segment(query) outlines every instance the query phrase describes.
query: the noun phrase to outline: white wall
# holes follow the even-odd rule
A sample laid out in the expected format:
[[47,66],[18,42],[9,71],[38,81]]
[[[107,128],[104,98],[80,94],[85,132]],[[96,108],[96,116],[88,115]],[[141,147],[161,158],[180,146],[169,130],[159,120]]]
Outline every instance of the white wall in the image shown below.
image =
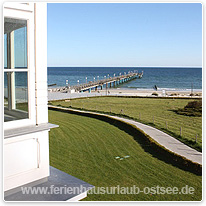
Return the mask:
[[[35,128],[35,124],[48,123],[47,90],[47,3],[30,3],[26,5],[18,3],[10,3],[6,4],[8,12],[11,16],[15,13],[18,18],[20,18],[25,15],[30,15],[29,18],[36,21],[34,25],[30,20],[31,31],[30,29],[30,39],[28,39],[29,45],[29,52],[30,68],[36,68],[30,70],[32,79],[30,78],[29,86],[33,92],[28,93],[32,99],[30,102],[32,112],[36,113],[36,117],[35,121],[32,121],[32,124]],[[46,131],[32,133],[30,134],[17,136],[5,139],[4,140],[4,191],[6,191],[14,188],[49,176],[49,147],[48,130],[44,130]],[[17,121],[13,121],[9,126],[14,128],[13,125],[17,127],[22,127],[29,126],[20,122],[16,125]],[[35,83],[34,80],[34,74],[35,76]]]
[[36,76],[35,80],[36,98],[36,123],[38,124],[43,123],[47,123],[48,121],[48,114],[47,99],[48,95],[47,90],[47,3],[36,3],[35,6],[35,68]]
[[49,176],[49,148],[48,131],[44,131],[42,132],[37,132],[32,134],[24,135],[4,140],[4,191],[6,191],[25,184],[41,179],[45,177]]

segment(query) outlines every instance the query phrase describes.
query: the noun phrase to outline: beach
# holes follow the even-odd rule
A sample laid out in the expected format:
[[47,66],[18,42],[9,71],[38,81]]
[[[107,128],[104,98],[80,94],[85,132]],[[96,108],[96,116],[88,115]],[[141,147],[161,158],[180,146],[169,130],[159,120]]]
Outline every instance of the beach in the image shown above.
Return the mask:
[[189,98],[202,98],[202,91],[201,89],[197,89],[193,91],[193,95],[191,95],[191,90],[164,90],[159,90],[155,91],[154,89],[131,89],[113,88],[109,88],[108,90],[104,89],[95,91],[93,90],[92,89],[91,93],[87,92],[79,93],[67,93],[56,91],[55,92],[50,89],[48,91],[48,101],[64,99],[70,99],[87,97],[102,96],[127,96],[146,97],[166,97],[171,98],[169,97]]
[[[82,98],[86,97],[105,96],[126,96],[147,97],[167,97],[169,98],[173,97],[186,98],[202,98],[202,90],[200,89],[196,89],[193,91],[193,95],[191,95],[191,90],[163,90],[159,90],[155,91],[154,89],[136,89],[116,88],[109,88],[107,91],[105,88],[101,90],[96,90],[98,91],[92,90],[90,94],[88,91],[80,93],[80,92],[71,93],[67,93],[63,91],[62,92],[58,91],[61,88],[50,89],[52,88],[48,89],[48,101],[66,99]],[[16,88],[16,98],[18,102],[23,102],[27,101],[27,92],[25,92],[25,88]],[[5,93],[5,97],[7,97],[7,90],[5,87],[4,95]]]

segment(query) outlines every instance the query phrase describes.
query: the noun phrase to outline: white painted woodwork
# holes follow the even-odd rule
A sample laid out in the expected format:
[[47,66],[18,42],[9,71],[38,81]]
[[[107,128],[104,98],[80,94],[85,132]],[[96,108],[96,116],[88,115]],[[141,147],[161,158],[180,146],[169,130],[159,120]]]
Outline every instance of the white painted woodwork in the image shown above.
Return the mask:
[[13,138],[9,138],[4,140],[4,191],[32,182],[45,177],[49,176],[49,153],[48,134],[48,130],[46,131],[33,133],[33,134],[24,135]]
[[[47,54],[47,4],[45,3],[38,4],[39,3],[35,4],[35,57],[36,63],[35,61],[36,69],[36,74],[35,78],[36,86],[36,120],[37,124],[45,123],[48,122],[48,115],[43,111],[46,110],[47,112],[47,98],[44,97],[47,97],[47,58],[45,58]],[[37,88],[38,83],[39,84],[43,84],[45,85],[40,88],[42,89]]]
[[32,169],[36,169],[39,155],[38,156],[39,148],[38,150],[39,146],[37,139],[33,138],[29,139],[8,144],[5,144],[4,153],[4,159],[5,157],[4,165],[4,169],[5,177],[8,177],[23,172],[28,171]]
[[[8,122],[4,122],[4,129],[15,128],[21,127],[22,125],[24,126],[35,125],[36,123],[35,92],[35,59],[34,44],[35,46],[34,37],[34,3],[29,3],[29,5],[23,5],[23,8],[21,4],[22,3],[4,3],[4,7],[3,11],[4,17],[18,19],[27,20],[27,53],[28,75],[28,105],[29,119],[24,119],[13,121]],[[9,77],[8,80],[9,81],[13,80],[14,78]],[[11,68],[12,72],[16,69]],[[6,71],[10,69],[8,69],[3,70]],[[27,69],[23,69],[23,70],[27,71]],[[28,10],[25,9],[28,8]],[[12,95],[11,92],[10,95]]]
[[[12,3],[4,3],[4,7],[3,11],[4,17],[27,20],[27,52],[28,74],[28,95],[29,115],[29,119],[17,120],[4,123],[4,129],[19,129],[20,127],[39,124],[48,122],[47,91],[47,3]],[[4,140],[4,191],[10,190],[20,186],[49,176],[49,151],[48,130],[40,132],[36,132],[29,134],[17,136],[5,139]],[[16,69],[12,69],[12,71]]]

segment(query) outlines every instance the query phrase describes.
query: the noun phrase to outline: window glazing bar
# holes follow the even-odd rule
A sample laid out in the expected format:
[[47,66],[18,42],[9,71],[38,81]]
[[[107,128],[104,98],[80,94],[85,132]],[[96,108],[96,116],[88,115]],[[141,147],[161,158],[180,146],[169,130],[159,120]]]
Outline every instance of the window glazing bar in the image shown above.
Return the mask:
[[4,69],[4,72],[28,72],[30,70],[23,68],[25,69],[21,68],[17,68],[19,69]]

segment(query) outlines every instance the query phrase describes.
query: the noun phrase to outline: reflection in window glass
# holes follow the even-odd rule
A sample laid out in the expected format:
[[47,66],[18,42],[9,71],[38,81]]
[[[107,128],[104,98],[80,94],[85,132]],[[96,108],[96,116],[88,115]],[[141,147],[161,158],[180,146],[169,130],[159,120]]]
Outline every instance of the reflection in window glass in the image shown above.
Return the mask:
[[[28,107],[28,82],[27,59],[27,21],[25,20],[16,19],[8,18],[4,18],[4,68],[11,71],[5,70],[4,73],[4,121],[6,122],[16,120],[29,118]],[[18,72],[18,68],[26,69],[24,71]]]
[[4,68],[7,68],[7,34],[4,34]]
[[14,50],[15,58],[14,60],[15,64],[15,68],[27,68],[27,48],[26,44],[27,40],[26,35],[27,37],[27,32],[26,27],[25,27],[15,30],[14,35],[14,44],[15,46]]
[[[21,20],[8,18],[4,18],[4,44],[6,48],[4,49],[4,59],[6,68],[10,69],[11,68],[27,68],[27,21],[25,20]],[[5,49],[8,51],[9,52],[5,52]]]
[[5,72],[4,77],[4,121],[10,121],[28,118],[28,91],[27,76],[27,72]]

